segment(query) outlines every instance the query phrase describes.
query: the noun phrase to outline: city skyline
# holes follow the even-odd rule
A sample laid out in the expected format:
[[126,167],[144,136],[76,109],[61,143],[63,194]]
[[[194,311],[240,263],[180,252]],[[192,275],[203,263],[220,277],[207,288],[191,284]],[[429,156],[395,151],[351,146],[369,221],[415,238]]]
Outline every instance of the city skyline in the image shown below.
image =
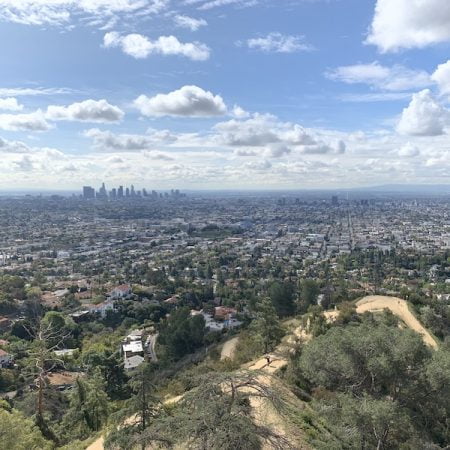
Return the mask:
[[81,185],[98,185],[104,178],[114,183],[151,185],[156,189],[169,189],[175,185],[182,189],[286,189],[349,188],[397,184],[448,184],[450,179],[450,150],[448,146],[450,77],[450,6],[446,0],[414,1],[396,0],[346,1],[258,0],[140,0],[75,2],[71,0],[0,0],[0,49],[5,61],[0,78],[0,189],[76,190]]

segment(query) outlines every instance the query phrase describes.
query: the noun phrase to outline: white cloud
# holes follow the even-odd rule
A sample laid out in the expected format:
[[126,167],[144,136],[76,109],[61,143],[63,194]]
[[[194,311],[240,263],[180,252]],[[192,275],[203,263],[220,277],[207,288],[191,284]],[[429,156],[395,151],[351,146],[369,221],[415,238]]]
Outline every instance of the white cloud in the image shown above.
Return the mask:
[[259,50],[264,52],[285,53],[290,53],[302,51],[309,51],[313,50],[313,47],[305,42],[305,36],[296,36],[284,35],[280,33],[274,32],[268,34],[266,37],[254,38],[247,40],[247,45],[249,48]]
[[16,167],[17,170],[27,172],[31,171],[34,169],[34,165],[32,160],[30,156],[28,155],[23,155],[20,160],[15,161],[14,163]]
[[417,146],[416,146],[410,142],[408,142],[398,150],[398,155],[402,157],[415,157],[420,155],[420,152]]
[[446,0],[377,0],[374,16],[366,43],[376,45],[381,52],[394,52],[401,49],[422,48],[433,44],[450,41],[450,2]]
[[443,95],[450,96],[450,60],[445,63],[439,65],[436,70],[432,75],[432,79],[438,86],[440,93]]
[[400,134],[422,136],[436,136],[444,134],[444,130],[449,118],[449,111],[439,104],[433,96],[430,90],[426,89],[414,95],[408,107],[403,110],[401,118],[397,126],[397,130]]
[[250,117],[250,113],[246,111],[241,107],[237,105],[235,105],[231,113],[232,116],[238,119],[242,119]]
[[210,55],[210,50],[205,44],[198,42],[181,43],[175,36],[161,36],[157,39],[153,41],[143,35],[134,33],[126,35],[121,35],[116,32],[107,32],[104,37],[104,46],[107,48],[114,48],[119,47],[125,53],[137,59],[143,59],[152,54],[158,54],[167,56],[172,55],[176,55],[183,56],[196,61],[203,61],[209,59]]
[[168,144],[177,140],[176,136],[166,130],[156,131],[148,135],[122,134],[115,134],[108,131],[102,131],[98,129],[92,129],[85,131],[84,135],[94,140],[94,146],[97,150],[106,151],[133,152],[137,151],[150,150],[154,149],[155,146],[162,144]]
[[210,117],[223,115],[227,113],[227,108],[221,96],[212,93],[196,86],[185,86],[177,90],[166,94],[159,94],[150,98],[144,95],[139,96],[134,102],[134,104],[144,116],[173,116],[196,117]]
[[0,153],[28,153],[32,150],[24,143],[19,141],[9,141],[4,139],[0,137]]
[[307,154],[340,154],[346,152],[346,146],[343,141],[320,136],[294,123],[279,121],[276,117],[269,115],[254,114],[250,119],[244,120],[233,119],[229,121],[219,123],[214,126],[216,133],[215,139],[217,144],[240,148],[234,153],[239,156],[251,156],[258,154],[255,150],[257,149],[268,157],[278,158],[292,153]]
[[30,25],[61,25],[69,23],[73,18],[81,16],[93,18],[92,22],[97,24],[103,20],[108,21],[117,14],[144,13],[150,14],[159,12],[168,6],[170,0],[0,0],[0,19],[13,22]]
[[383,102],[396,101],[408,99],[412,97],[412,92],[369,92],[371,93],[353,94],[347,93],[337,96],[337,98],[343,101],[350,102],[362,103],[373,102]]
[[176,15],[174,18],[174,22],[178,27],[190,29],[192,31],[196,31],[200,28],[206,26],[207,26],[207,24],[206,20],[202,19],[198,19],[191,17],[183,15]]
[[124,114],[122,110],[116,106],[110,104],[104,99],[97,101],[90,99],[84,101],[72,104],[68,106],[60,106],[50,105],[47,109],[46,117],[51,120],[62,120],[88,122],[96,122],[100,123],[115,122],[121,121],[124,116]]
[[258,0],[205,0],[207,1],[202,0],[198,1],[195,0],[190,2],[188,0],[185,4],[202,3],[198,8],[200,10],[207,10],[219,7],[231,5],[235,5],[241,7],[248,7],[253,6],[258,4]]
[[45,117],[41,110],[32,113],[22,114],[0,114],[0,128],[5,130],[12,131],[46,131],[51,128],[50,124],[45,120]]
[[50,95],[57,95],[77,93],[73,89],[65,88],[45,88],[39,87],[35,88],[21,87],[16,87],[14,88],[0,88],[0,97],[8,97],[27,96]]
[[400,65],[395,65],[391,67],[384,66],[376,62],[368,64],[359,64],[347,66],[341,66],[326,73],[327,77],[333,80],[340,81],[349,84],[354,84],[361,83],[370,85],[372,87],[389,91],[400,91],[421,88],[431,85],[431,80],[430,76],[426,71],[420,70],[413,70]]
[[0,110],[16,111],[20,111],[23,109],[23,105],[19,104],[16,98],[12,97],[8,97],[10,98],[0,98]]
[[143,152],[144,156],[148,158],[153,160],[168,161],[172,161],[175,159],[169,155],[165,153],[157,152]]

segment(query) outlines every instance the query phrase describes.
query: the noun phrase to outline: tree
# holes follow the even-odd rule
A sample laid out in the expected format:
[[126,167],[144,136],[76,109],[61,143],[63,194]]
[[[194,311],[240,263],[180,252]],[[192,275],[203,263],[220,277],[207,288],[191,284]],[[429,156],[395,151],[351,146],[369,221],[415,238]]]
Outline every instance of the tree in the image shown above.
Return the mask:
[[445,348],[433,354],[424,343],[420,335],[410,330],[402,330],[386,316],[379,322],[368,315],[359,326],[356,322],[346,326],[335,326],[325,334],[313,340],[304,347],[299,358],[299,365],[302,373],[317,392],[328,392],[321,401],[324,413],[343,435],[349,435],[351,429],[354,434],[352,443],[358,443],[358,448],[394,449],[412,439],[422,443],[417,448],[428,448],[427,442],[442,445],[449,442],[450,436],[448,425],[450,410],[450,354]]
[[70,430],[70,434],[72,438],[85,438],[94,431],[99,431],[106,421],[108,417],[108,397],[105,391],[105,384],[99,371],[97,370],[92,377],[87,379],[77,378],[74,390],[70,393],[70,406],[63,423],[65,429]]
[[[45,405],[44,397],[47,380],[47,376],[56,366],[64,364],[62,360],[56,357],[54,351],[62,347],[64,342],[70,335],[70,331],[66,330],[61,321],[59,316],[50,315],[43,318],[37,317],[34,326],[30,321],[30,327],[25,329],[33,340],[32,348],[30,352],[30,356],[34,366],[32,373],[36,378],[37,393],[36,408],[36,422],[45,437],[57,442],[57,438],[48,426],[44,415]],[[21,324],[25,327],[27,325]]]
[[[161,408],[159,400],[155,397],[154,374],[154,368],[148,363],[144,363],[135,370],[129,383],[133,394],[132,396],[121,409],[119,416],[119,428],[109,434],[105,444],[106,448],[116,449],[114,448],[125,449],[130,448],[130,445],[140,439],[143,434],[152,423],[153,419],[157,416]],[[141,442],[142,450],[145,450],[145,443]],[[134,419],[129,420],[130,416]]]
[[199,315],[193,316],[190,315],[190,309],[187,307],[177,309],[171,314],[169,318],[162,322],[159,337],[159,342],[167,347],[168,352],[170,356],[178,359],[194,351],[198,348],[203,345],[205,332],[205,322],[203,316]]
[[284,331],[279,322],[278,316],[272,303],[269,298],[264,298],[259,306],[256,318],[251,325],[251,329],[261,337],[263,344],[265,353],[273,351],[280,341],[284,334]]
[[142,436],[142,441],[147,445],[156,443],[171,447],[205,450],[258,450],[262,448],[263,443],[274,449],[290,449],[291,445],[286,438],[270,428],[253,420],[251,414],[251,403],[253,399],[258,402],[266,403],[279,412],[284,411],[287,405],[282,395],[273,388],[271,383],[266,378],[262,380],[258,373],[250,372],[241,372],[237,373],[211,373],[198,377],[195,381],[196,387],[184,394],[178,404],[174,405],[174,409],[160,415]]
[[274,282],[269,289],[269,295],[279,317],[282,318],[293,315],[295,312],[295,305],[293,295],[293,288],[290,283],[286,283]]
[[103,377],[105,386],[105,390],[109,397],[113,400],[123,399],[127,397],[129,393],[127,386],[128,377],[125,373],[121,358],[118,351],[113,351],[103,346],[99,348],[94,346],[83,352],[82,359],[83,365],[85,365],[89,374],[93,375],[98,369]]
[[8,411],[0,406],[0,427],[1,447],[10,450],[50,450],[54,447],[50,442],[45,439],[37,426],[29,419],[24,416],[19,412],[15,410]]
[[317,303],[317,299],[320,292],[319,286],[317,284],[314,280],[308,279],[300,282],[300,293],[299,312],[304,313],[308,310],[309,306],[313,305]]

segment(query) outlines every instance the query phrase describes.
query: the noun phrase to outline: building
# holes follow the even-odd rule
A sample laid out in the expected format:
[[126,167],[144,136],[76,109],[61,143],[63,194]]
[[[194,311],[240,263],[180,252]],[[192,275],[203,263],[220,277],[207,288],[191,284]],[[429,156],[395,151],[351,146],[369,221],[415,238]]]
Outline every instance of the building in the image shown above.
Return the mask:
[[143,334],[143,330],[133,330],[122,342],[121,349],[124,359],[124,366],[126,370],[132,370],[137,367],[144,362],[144,350],[142,340]]
[[83,198],[86,199],[95,199],[95,189],[90,186],[84,186],[83,189]]
[[91,314],[100,314],[101,318],[105,318],[108,310],[114,311],[114,303],[112,299],[109,299],[105,301],[96,305],[92,305],[86,306],[88,310]]
[[132,289],[130,285],[125,284],[115,287],[110,293],[110,298],[116,300],[125,298],[132,294]]

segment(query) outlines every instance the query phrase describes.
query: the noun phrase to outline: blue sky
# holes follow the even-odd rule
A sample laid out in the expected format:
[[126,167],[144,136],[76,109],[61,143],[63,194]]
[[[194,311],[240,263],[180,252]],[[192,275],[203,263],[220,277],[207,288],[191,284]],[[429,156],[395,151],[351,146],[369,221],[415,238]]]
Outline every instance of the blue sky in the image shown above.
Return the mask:
[[132,184],[154,188],[250,188],[255,189],[338,188],[394,183],[450,183],[449,103],[450,93],[450,3],[446,0],[107,0],[0,0],[0,53],[3,59],[0,74],[0,188],[77,188],[84,184]]

